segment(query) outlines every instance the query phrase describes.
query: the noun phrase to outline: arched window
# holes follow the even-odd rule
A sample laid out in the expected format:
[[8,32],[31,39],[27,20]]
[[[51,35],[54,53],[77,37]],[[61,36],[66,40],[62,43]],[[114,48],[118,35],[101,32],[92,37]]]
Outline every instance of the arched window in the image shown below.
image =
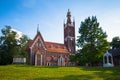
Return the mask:
[[111,56],[108,56],[109,62],[109,63],[113,63],[111,61]]
[[51,66],[50,62],[47,62],[47,66]]
[[112,54],[107,51],[103,56],[103,66],[106,67],[113,67],[114,66],[113,61]]
[[104,57],[105,61],[105,65],[107,62],[107,56]]

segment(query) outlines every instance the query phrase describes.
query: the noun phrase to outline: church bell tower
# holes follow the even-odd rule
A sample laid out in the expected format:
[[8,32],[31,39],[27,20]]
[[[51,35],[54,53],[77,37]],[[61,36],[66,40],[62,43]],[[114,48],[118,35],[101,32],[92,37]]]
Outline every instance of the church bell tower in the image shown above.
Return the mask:
[[72,22],[71,19],[71,14],[68,8],[67,16],[66,14],[67,20],[65,24],[64,22],[64,43],[66,47],[71,54],[74,54],[76,50],[75,45],[75,22],[74,18]]

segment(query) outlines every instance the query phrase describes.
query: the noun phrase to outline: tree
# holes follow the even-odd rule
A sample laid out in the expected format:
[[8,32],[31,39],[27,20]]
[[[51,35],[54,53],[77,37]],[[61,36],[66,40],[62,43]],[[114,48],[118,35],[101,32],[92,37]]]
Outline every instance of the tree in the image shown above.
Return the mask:
[[2,34],[2,36],[0,38],[0,48],[1,52],[0,50],[1,54],[1,59],[0,64],[8,64],[12,63],[13,54],[14,55],[17,53],[18,49],[18,43],[17,45],[18,41],[15,37],[16,37],[16,32],[12,31],[10,26],[6,26],[5,28],[1,30]]
[[21,36],[20,41],[21,47],[23,47],[27,44],[28,40],[30,40],[27,35],[22,35],[22,38]]
[[116,37],[113,37],[112,42],[110,44],[112,48],[113,49],[120,48],[120,39],[117,35]]
[[100,61],[101,56],[102,57],[106,50],[108,50],[109,46],[108,48],[109,44],[106,39],[107,37],[107,35],[105,31],[104,33],[101,27],[99,27],[99,23],[97,22],[97,18],[94,16],[92,16],[92,18],[89,17],[86,19],[85,20],[83,23],[82,21],[79,29],[79,33],[80,35],[78,37],[77,42],[77,46],[81,48],[79,51],[80,56],[81,54],[80,60],[84,61],[86,63],[91,63],[89,64],[93,63],[92,64]]
[[19,41],[20,46],[19,47],[19,54],[17,55],[23,55],[21,56],[26,57],[26,63],[29,64],[29,57],[27,52],[26,51],[26,46],[27,42],[31,39],[27,37],[29,36],[23,34]]
[[19,51],[20,55],[27,56],[27,53],[25,49],[26,49],[26,45],[29,40],[30,40],[27,35],[22,35],[22,36],[19,41],[20,47],[19,49],[21,50],[19,50],[20,52]]
[[4,26],[6,27],[1,30],[2,34],[2,36],[0,36],[0,64],[11,64],[14,56],[21,55],[25,57],[28,57],[26,51],[25,50],[25,46],[27,42],[29,39],[26,35],[24,35],[19,39],[15,37],[17,37],[17,33],[16,32],[11,30],[11,26]]

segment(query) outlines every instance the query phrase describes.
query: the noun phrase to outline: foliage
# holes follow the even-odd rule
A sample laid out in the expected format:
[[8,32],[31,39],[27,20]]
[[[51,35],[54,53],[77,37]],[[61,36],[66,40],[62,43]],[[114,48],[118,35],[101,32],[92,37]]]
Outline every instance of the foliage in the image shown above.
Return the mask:
[[110,68],[98,67],[52,67],[36,66],[20,65],[8,65],[6,66],[0,66],[0,79],[3,80],[119,80],[120,78],[120,71],[119,67]]
[[76,56],[74,55],[70,55],[69,59],[70,57],[70,62],[76,62]]
[[20,41],[21,47],[24,47],[27,43],[29,39],[27,35],[22,35],[22,38],[21,36]]
[[17,34],[16,32],[11,30],[11,26],[4,26],[6,27],[1,30],[2,34],[2,36],[0,36],[0,64],[2,65],[7,64],[11,64],[12,62],[13,57],[17,55],[21,55],[25,56],[26,54],[26,53],[24,49],[24,47],[26,43],[28,38],[26,38],[28,37],[24,35],[24,36],[19,39],[16,38]]
[[16,38],[15,40],[16,34],[16,32],[12,31],[11,32],[11,27],[10,26],[6,26],[5,28],[1,30],[2,34],[2,36],[0,38],[0,46],[1,50],[0,48],[1,52],[1,59],[0,64],[8,64],[12,63],[12,58],[15,54],[16,56],[16,54],[18,50],[18,43],[17,45],[18,40]]
[[108,48],[109,44],[106,39],[107,37],[106,32],[103,32],[102,28],[100,26],[99,28],[99,23],[97,22],[97,18],[93,16],[91,17],[93,18],[88,17],[88,18],[84,20],[86,21],[81,22],[81,24],[79,29],[79,33],[80,35],[78,37],[77,42],[77,46],[81,48],[82,49],[80,49],[78,54],[79,54],[81,55],[79,59],[80,60],[81,60],[87,63],[94,63],[99,62],[101,57],[102,57],[106,50],[108,50],[109,46]]
[[26,47],[26,45],[29,39],[26,35],[22,35],[22,36],[19,41],[20,46],[18,47],[20,47],[19,50],[20,48],[19,52],[20,50],[19,55],[27,56],[27,53],[25,49]]
[[26,51],[26,46],[27,42],[31,39],[27,37],[29,36],[25,35],[21,35],[23,36],[20,38],[20,54],[18,55],[24,55],[22,56],[26,57],[26,63],[29,64],[29,57],[27,52]]
[[120,39],[117,35],[116,37],[113,37],[112,42],[110,44],[112,48],[113,49],[120,48]]

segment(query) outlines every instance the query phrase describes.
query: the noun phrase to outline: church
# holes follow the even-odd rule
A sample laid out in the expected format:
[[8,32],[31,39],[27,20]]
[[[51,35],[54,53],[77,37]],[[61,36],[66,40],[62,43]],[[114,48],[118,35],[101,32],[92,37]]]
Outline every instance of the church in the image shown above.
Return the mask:
[[68,9],[67,16],[66,14],[67,19],[65,23],[63,24],[64,32],[64,44],[53,42],[48,42],[44,40],[39,30],[37,30],[37,33],[33,40],[28,41],[26,50],[27,50],[29,57],[30,65],[33,65],[38,66],[36,65],[45,66],[68,66],[69,64],[69,57],[70,55],[75,53],[76,50],[75,45],[75,23],[74,19],[72,22],[71,17],[71,13]]

